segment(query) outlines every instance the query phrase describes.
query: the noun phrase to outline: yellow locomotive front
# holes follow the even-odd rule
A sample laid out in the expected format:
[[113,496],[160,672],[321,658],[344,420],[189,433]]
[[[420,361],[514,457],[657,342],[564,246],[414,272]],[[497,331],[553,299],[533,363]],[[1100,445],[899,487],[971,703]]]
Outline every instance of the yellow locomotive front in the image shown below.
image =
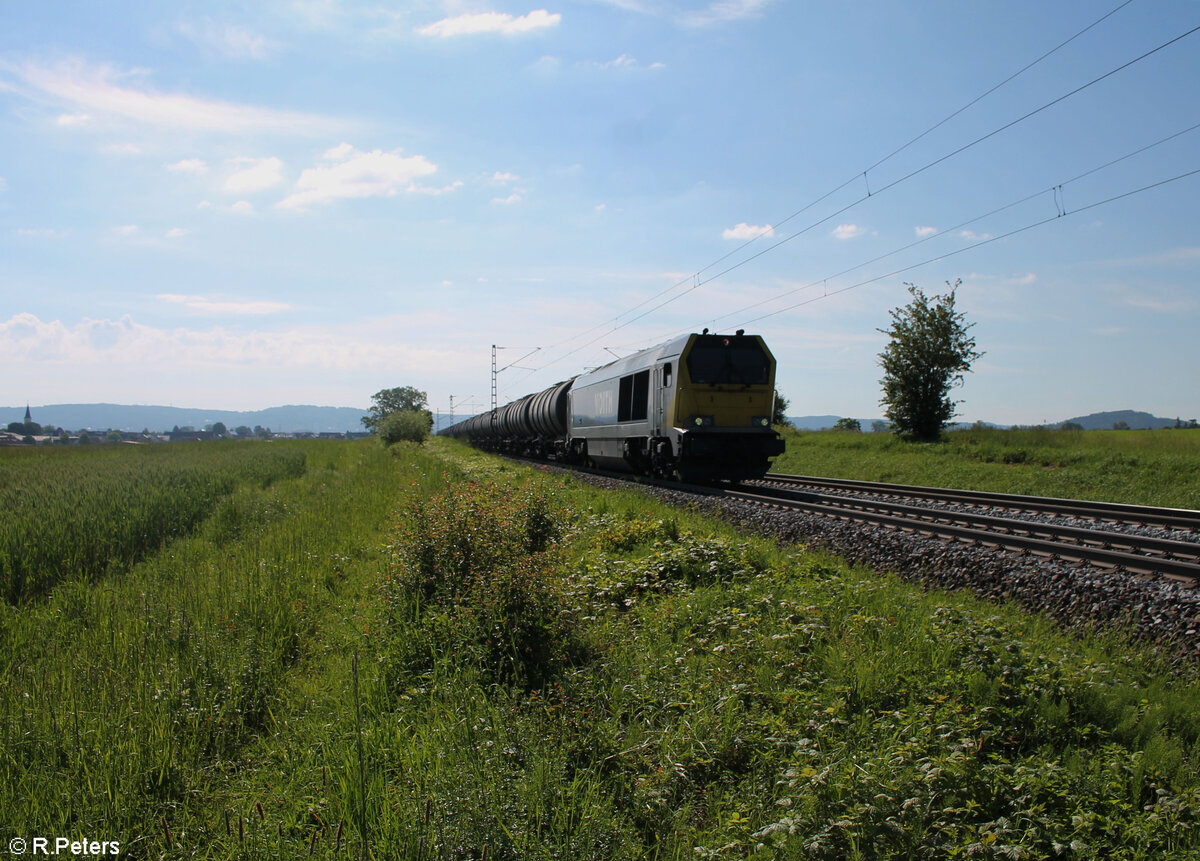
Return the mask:
[[681,354],[673,396],[665,412],[663,442],[670,441],[670,453],[679,475],[686,480],[737,479],[760,477],[770,468],[769,459],[784,452],[784,440],[770,427],[774,403],[775,359],[760,336],[748,336],[740,331],[733,335],[692,334]]

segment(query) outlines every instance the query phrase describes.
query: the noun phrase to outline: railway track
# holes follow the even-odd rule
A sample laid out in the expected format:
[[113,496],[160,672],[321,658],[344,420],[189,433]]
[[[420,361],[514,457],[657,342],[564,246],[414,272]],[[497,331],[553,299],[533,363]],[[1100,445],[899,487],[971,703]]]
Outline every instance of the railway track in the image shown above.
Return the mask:
[[[702,491],[765,506],[844,520],[872,523],[886,528],[1067,561],[1145,576],[1166,578],[1188,587],[1200,586],[1200,512],[1070,500],[770,474],[762,480],[719,490],[708,488]],[[1193,540],[1141,534],[1135,529],[1169,530]],[[1088,526],[1068,525],[1054,521],[1059,518],[1086,519]]]

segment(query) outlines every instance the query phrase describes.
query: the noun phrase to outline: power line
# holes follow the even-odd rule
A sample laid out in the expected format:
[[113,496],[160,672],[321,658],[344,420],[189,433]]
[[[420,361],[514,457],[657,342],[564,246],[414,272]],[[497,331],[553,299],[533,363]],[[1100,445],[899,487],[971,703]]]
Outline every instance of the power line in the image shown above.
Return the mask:
[[663,307],[689,292],[723,276],[772,251],[814,228],[833,219],[868,199],[893,188],[1014,126],[1075,95],[1200,30],[1197,26],[1126,63],[1025,114],[891,182],[875,192],[863,196],[839,210],[819,220],[704,280],[699,281],[688,290],[664,302],[647,312],[623,324],[620,328]]
[[[583,337],[611,323],[616,323],[629,314],[691,282],[692,286],[671,299],[630,320],[605,332],[596,339],[587,342],[547,363],[544,368],[561,361],[606,336],[647,315],[699,287],[731,271],[832,218],[872,196],[870,192],[850,205],[776,244],[701,282],[700,275],[768,235],[773,235],[775,228],[790,221],[844,189],[905,150],[943,125],[956,117],[1100,24],[1134,1],[1126,0],[1070,37],[1009,76],[870,166],[833,189],[769,227],[763,229],[757,234],[692,274],[650,297],[606,322],[589,328],[578,334],[552,345],[548,349],[556,349],[560,346]],[[912,174],[879,190],[877,194],[920,172],[981,142],[985,137],[973,142]],[[1013,125],[1033,115],[1032,113],[1011,123]],[[1005,130],[1006,126],[991,134]],[[1073,92],[1061,98],[1068,98]]]
[[[1070,98],[1176,43],[1200,30],[1197,26],[1175,37],[1072,90],[1024,114],[891,182],[874,192],[870,192],[838,210],[789,235],[783,239],[702,280],[694,275],[691,286],[640,314],[610,328],[591,340],[584,343],[542,366],[543,369],[574,354],[689,294],[700,287],[712,282],[793,240],[816,227],[829,221],[861,203],[893,188]],[[654,298],[659,298],[687,281],[682,281],[660,293]],[[636,307],[644,307],[652,298]],[[589,332],[601,327],[593,327]]]
[[1059,212],[1055,215],[1032,223],[997,236],[987,238],[967,246],[892,271],[789,306],[743,322],[746,326],[777,315],[853,289],[898,275],[929,264],[1045,225],[1069,216],[1073,216],[1086,211],[1199,174],[1200,167],[1190,171],[1144,186],[1074,209],[1069,212]]
[[1064,187],[1150,150],[1200,128],[1199,122],[1180,131],[1164,137],[1050,187],[1033,193],[983,214],[935,232],[918,240],[820,279],[816,279],[801,287],[793,288],[771,297],[728,313],[708,322],[714,329],[717,323],[779,300],[785,297],[811,288],[847,274],[855,270],[911,249],[917,246],[954,232],[1049,193],[1056,194],[1056,210],[1059,216],[1066,214],[1065,207],[1057,199]]

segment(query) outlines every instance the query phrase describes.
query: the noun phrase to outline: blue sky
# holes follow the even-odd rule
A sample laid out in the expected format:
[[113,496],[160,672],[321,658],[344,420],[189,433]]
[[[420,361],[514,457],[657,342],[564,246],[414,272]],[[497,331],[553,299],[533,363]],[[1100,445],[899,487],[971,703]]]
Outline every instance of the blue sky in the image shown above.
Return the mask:
[[499,395],[505,401],[688,330],[742,328],[765,335],[779,362],[778,385],[796,414],[881,415],[878,356],[891,309],[908,301],[905,281],[934,294],[959,278],[958,301],[984,354],[958,394],[962,419],[1034,424],[1105,409],[1144,409],[1166,417],[1200,418],[1200,174],[1200,87],[1200,5],[1190,2],[921,2],[802,3],[783,0],[566,0],[562,3],[297,0],[259,3],[5,2],[0,11],[0,404],[108,401],[247,410],[288,403],[365,406],[378,388],[415,384],[439,410],[487,405],[491,344],[500,345]]

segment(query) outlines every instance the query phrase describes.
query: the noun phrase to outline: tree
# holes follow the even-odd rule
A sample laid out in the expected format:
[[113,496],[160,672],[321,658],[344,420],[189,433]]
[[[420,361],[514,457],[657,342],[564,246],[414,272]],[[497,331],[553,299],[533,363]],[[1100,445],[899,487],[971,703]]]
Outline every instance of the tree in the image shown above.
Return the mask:
[[857,419],[845,417],[838,419],[833,428],[835,431],[856,432],[862,433],[861,422]]
[[964,315],[955,311],[955,291],[962,283],[958,278],[945,296],[928,297],[915,285],[906,283],[913,302],[891,311],[892,325],[888,330],[878,330],[892,339],[879,357],[884,373],[881,383],[883,392],[880,404],[886,407],[885,416],[892,422],[897,435],[916,440],[937,440],[955,413],[955,403],[949,397],[950,388],[962,384],[964,374],[970,371],[972,363],[984,354],[977,351],[974,337],[967,334],[974,324],[965,324]]
[[375,432],[387,447],[404,440],[421,444],[428,438],[432,424],[432,416],[428,410],[400,410],[387,416],[375,427]]
[[[410,386],[380,390],[372,396],[373,404],[370,409],[370,415],[363,417],[362,422],[370,430],[375,432],[386,418],[394,413],[407,412],[426,413],[427,393]],[[432,415],[429,413],[429,419],[432,424]]]
[[228,430],[226,426],[223,422],[218,421],[212,425],[210,429],[214,436],[218,438],[226,437],[228,434]]
[[771,424],[775,426],[791,427],[791,423],[785,415],[790,403],[782,394],[775,390],[774,395],[774,403]]

